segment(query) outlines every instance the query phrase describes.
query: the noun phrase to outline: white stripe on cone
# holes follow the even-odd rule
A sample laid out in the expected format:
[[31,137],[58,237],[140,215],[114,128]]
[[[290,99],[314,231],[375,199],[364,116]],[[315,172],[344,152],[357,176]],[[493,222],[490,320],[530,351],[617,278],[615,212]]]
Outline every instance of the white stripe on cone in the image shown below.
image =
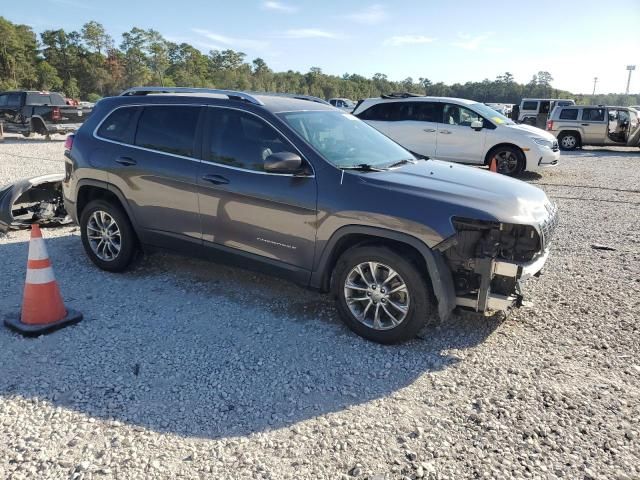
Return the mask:
[[26,279],[25,283],[34,284],[46,284],[55,281],[54,273],[52,267],[46,267],[48,268],[36,269],[27,269]]
[[49,258],[45,243],[43,238],[32,238],[29,245],[28,260],[43,260]]

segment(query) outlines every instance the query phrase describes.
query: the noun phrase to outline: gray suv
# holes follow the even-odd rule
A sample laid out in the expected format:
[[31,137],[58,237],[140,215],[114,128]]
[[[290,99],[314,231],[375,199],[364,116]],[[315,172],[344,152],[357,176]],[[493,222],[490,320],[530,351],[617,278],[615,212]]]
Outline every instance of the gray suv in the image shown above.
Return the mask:
[[79,224],[85,252],[98,267],[112,272],[126,269],[139,249],[165,248],[191,255],[199,255],[285,277],[305,286],[335,294],[340,315],[351,329],[370,340],[391,344],[411,338],[428,323],[446,319],[456,306],[483,312],[506,309],[521,302],[520,280],[539,273],[547,258],[551,236],[556,223],[556,209],[541,190],[523,182],[478,169],[439,161],[420,159],[352,115],[314,100],[219,90],[198,90],[156,94],[147,88],[137,94],[103,99],[96,104],[94,114],[67,143],[63,191],[65,207]]

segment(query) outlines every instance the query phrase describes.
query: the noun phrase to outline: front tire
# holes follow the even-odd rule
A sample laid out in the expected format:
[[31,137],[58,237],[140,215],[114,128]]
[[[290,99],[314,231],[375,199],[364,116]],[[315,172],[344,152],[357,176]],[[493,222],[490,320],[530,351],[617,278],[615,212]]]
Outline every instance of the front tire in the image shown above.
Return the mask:
[[126,213],[118,206],[103,200],[93,200],[85,207],[80,216],[80,223],[82,243],[86,253],[94,264],[105,271],[120,272],[126,270],[134,258],[137,248],[137,238]]
[[579,146],[580,142],[579,136],[572,132],[563,132],[558,136],[558,140],[559,146],[562,150],[568,151],[575,150]]
[[332,289],[336,297],[337,307],[342,319],[352,331],[369,340],[384,344],[394,344],[414,338],[426,324],[435,320],[435,315],[430,290],[425,275],[413,262],[389,249],[381,246],[362,246],[349,249],[340,258],[336,265],[332,279]]
[[525,158],[523,152],[517,148],[509,146],[500,146],[492,150],[487,156],[489,166],[495,157],[496,160],[497,172],[509,176],[516,176],[522,173],[525,168]]

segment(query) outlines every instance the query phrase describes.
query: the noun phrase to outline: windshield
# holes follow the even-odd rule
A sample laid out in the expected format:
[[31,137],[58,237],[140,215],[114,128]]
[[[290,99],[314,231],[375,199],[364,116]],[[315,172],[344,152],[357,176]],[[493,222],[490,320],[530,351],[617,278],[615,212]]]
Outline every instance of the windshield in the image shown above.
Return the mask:
[[514,125],[515,123],[510,119],[498,112],[492,108],[484,104],[480,103],[476,103],[469,105],[473,110],[494,123],[500,125]]
[[352,167],[362,164],[366,164],[374,167],[383,168],[406,159],[414,159],[412,154],[373,128],[352,115],[335,111],[304,111],[282,113],[278,115],[323,156],[328,161],[337,167]]

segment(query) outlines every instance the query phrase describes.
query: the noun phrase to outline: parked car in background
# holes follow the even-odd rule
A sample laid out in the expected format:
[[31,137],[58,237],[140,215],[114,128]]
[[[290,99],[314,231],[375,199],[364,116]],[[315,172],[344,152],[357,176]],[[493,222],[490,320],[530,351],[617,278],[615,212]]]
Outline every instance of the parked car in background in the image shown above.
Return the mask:
[[552,99],[530,98],[523,98],[519,107],[518,123],[524,123],[544,129],[549,113],[557,106],[562,106],[575,105],[575,101],[571,99]]
[[358,119],[319,102],[272,95],[204,89],[193,93],[116,96],[99,101],[90,120],[68,139],[62,188],[66,210],[80,225],[82,243],[89,258],[101,269],[118,272],[128,267],[139,248],[167,247],[191,255],[202,255],[279,275],[315,289],[334,292],[341,317],[354,332],[379,343],[393,343],[412,338],[426,325],[439,318],[445,320],[456,306],[479,311],[501,310],[521,303],[520,281],[538,273],[546,261],[556,221],[556,209],[542,190],[532,185],[489,172],[445,162],[416,160],[407,150]]
[[636,109],[629,107],[605,106],[558,106],[553,110],[547,123],[547,130],[557,137],[561,150],[571,150],[585,145],[604,146],[640,146],[640,122],[639,113]]
[[496,158],[498,172],[508,175],[517,175],[525,170],[534,171],[540,168],[557,164],[560,154],[557,141],[551,134],[527,125],[519,125],[482,103],[458,98],[434,97],[408,95],[388,96],[367,99],[360,102],[352,114],[365,121],[409,150],[420,155],[455,162],[480,165],[487,165]]
[[356,103],[350,99],[344,98],[332,98],[327,101],[333,106],[351,113],[355,107]]
[[20,133],[26,137],[36,133],[48,136],[55,133],[66,134],[77,130],[91,113],[92,109],[84,107],[68,105],[63,95],[55,92],[35,91],[10,91],[0,93],[0,119],[6,132]]
[[505,116],[508,116],[511,111],[511,108],[506,105],[507,104],[495,103],[485,103],[485,104],[499,113]]

